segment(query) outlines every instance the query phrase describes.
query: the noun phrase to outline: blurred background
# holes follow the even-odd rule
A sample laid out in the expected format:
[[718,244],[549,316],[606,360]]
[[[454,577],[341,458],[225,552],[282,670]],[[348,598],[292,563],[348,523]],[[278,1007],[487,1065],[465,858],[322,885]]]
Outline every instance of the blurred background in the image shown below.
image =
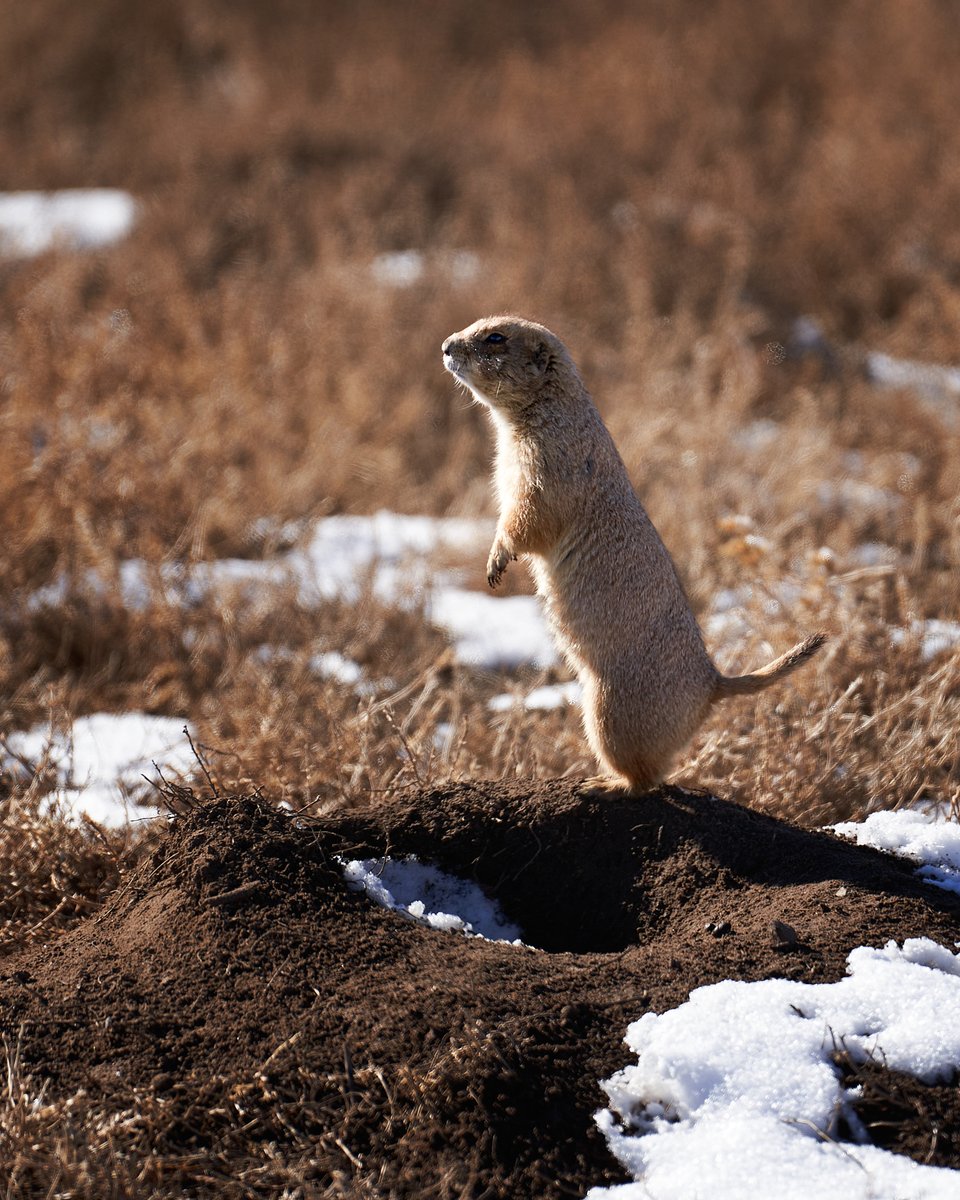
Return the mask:
[[[229,782],[263,784],[304,801],[359,792],[417,771],[589,773],[575,711],[492,723],[484,704],[505,682],[448,662],[442,635],[408,612],[335,602],[305,614],[292,592],[172,603],[159,584],[133,609],[120,587],[130,559],[150,570],[223,558],[271,559],[331,514],[376,512],[489,517],[489,432],[440,367],[440,341],[478,316],[507,309],[545,322],[567,342],[673,555],[722,663],[746,668],[818,626],[833,632],[830,654],[791,693],[727,711],[691,751],[691,777],[810,818],[923,797],[947,804],[957,787],[960,376],[960,9],[948,0],[529,1],[243,0],[38,0],[0,7],[0,192],[119,188],[136,206],[129,231],[96,247],[61,238],[37,254],[0,237],[0,733],[65,714],[133,708],[195,721]],[[357,696],[303,666],[317,650],[344,649],[362,669],[400,685],[426,679],[431,704],[378,708],[356,733]],[[265,642],[286,647],[283,661],[252,653]],[[480,589],[485,547],[467,565]]]

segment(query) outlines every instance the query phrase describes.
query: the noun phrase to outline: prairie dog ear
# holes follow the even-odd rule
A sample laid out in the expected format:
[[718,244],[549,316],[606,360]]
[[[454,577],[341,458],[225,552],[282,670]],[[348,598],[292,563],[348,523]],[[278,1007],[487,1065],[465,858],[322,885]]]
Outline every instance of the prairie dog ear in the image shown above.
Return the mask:
[[532,378],[539,378],[545,371],[550,357],[548,345],[541,339],[538,339],[531,350],[530,362],[528,370],[529,374]]

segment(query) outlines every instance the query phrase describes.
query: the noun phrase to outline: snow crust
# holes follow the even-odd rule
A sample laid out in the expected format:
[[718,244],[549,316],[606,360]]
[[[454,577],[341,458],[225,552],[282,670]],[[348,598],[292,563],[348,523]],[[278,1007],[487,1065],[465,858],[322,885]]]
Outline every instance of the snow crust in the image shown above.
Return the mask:
[[57,786],[50,801],[78,819],[84,813],[103,826],[120,827],[134,817],[157,816],[158,810],[155,804],[143,803],[153,790],[143,777],[156,778],[155,764],[168,779],[186,775],[196,764],[184,730],[183,718],[153,716],[136,712],[117,714],[103,713],[77,718],[66,733],[52,732],[46,725],[10,734],[6,741],[9,752],[2,755],[5,767],[26,770],[24,764],[49,764],[57,774]]
[[589,1191],[587,1200],[753,1200],[762,1194],[788,1200],[956,1200],[960,1195],[960,1172],[926,1166],[866,1144],[836,1144],[837,1118],[844,1114],[853,1129],[859,1126],[830,1057],[835,1047],[846,1049],[856,1061],[872,1057],[929,1082],[949,1078],[960,1060],[960,957],[928,939],[918,938],[876,949],[860,947],[849,953],[846,979],[830,984],[807,984],[778,979],[750,983],[727,981],[694,990],[685,1004],[663,1014],[648,1013],[629,1026],[625,1041],[638,1060],[602,1083],[611,1104],[595,1118],[614,1153],[637,1182]]
[[34,256],[56,247],[71,249],[88,249],[113,243],[127,235],[135,222],[136,208],[133,198],[123,190],[105,189],[70,189],[51,193],[23,192],[0,194],[0,254],[18,257]]
[[[757,617],[753,610],[754,590],[749,584],[736,589],[723,589],[717,593],[702,623],[703,632],[709,643],[720,649],[729,649],[757,632]],[[914,620],[908,627],[893,627],[888,630],[888,637],[893,644],[899,646],[912,642],[919,644],[920,658],[926,663],[941,655],[955,652],[960,646],[960,622],[933,618],[924,620]],[[899,558],[896,549],[880,543],[865,543],[853,549],[847,557],[847,566],[854,568],[894,566]],[[798,603],[802,594],[795,582],[785,580],[767,588],[760,604],[761,610],[772,617]]]
[[351,889],[365,891],[370,899],[384,908],[398,912],[432,928],[487,940],[522,945],[520,928],[505,919],[497,903],[489,899],[475,883],[450,875],[434,865],[420,862],[415,855],[402,859],[391,858],[342,861],[344,876]]
[[[318,678],[329,679],[349,687],[359,695],[374,695],[378,689],[376,684],[364,679],[363,670],[359,664],[337,651],[320,651],[311,655],[307,661],[308,670]],[[264,664],[291,662],[297,657],[290,648],[264,643],[256,648],[255,657]]]
[[286,560],[305,603],[334,599],[356,604],[366,583],[380,602],[401,607],[423,601],[428,619],[451,636],[459,661],[488,669],[513,668],[525,663],[547,668],[558,660],[537,599],[525,596],[499,597],[462,588],[458,571],[436,571],[430,559],[441,552],[474,557],[482,564],[493,529],[491,521],[403,515],[382,511],[371,516],[335,516],[318,521],[306,550],[294,552]]

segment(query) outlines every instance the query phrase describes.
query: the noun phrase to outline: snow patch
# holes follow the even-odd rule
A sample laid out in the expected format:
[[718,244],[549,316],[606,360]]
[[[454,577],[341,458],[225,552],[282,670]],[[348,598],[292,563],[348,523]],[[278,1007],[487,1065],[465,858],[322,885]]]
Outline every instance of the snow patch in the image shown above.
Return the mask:
[[455,644],[458,661],[487,669],[513,669],[525,663],[544,669],[557,664],[557,653],[543,617],[539,599],[528,596],[514,596],[499,598],[457,588],[440,586],[434,589],[427,608],[428,617],[436,625],[446,631]]
[[476,279],[480,272],[480,259],[474,252],[466,250],[440,251],[427,257],[423,252],[413,249],[383,253],[375,257],[370,264],[370,273],[374,281],[382,286],[394,288],[407,288],[423,280],[429,271],[456,285],[463,285]]
[[960,623],[937,619],[915,620],[906,628],[894,628],[889,631],[889,639],[895,646],[900,646],[911,640],[918,640],[920,644],[920,653],[923,661],[928,661],[942,654],[951,652],[960,646]]
[[354,661],[335,651],[331,651],[313,655],[309,662],[311,671],[320,677],[330,679],[348,686],[355,686],[361,682],[363,675],[361,667]]
[[570,681],[560,684],[546,685],[533,689],[525,696],[519,696],[508,693],[502,693],[490,699],[487,705],[488,710],[496,712],[509,710],[516,706],[521,706],[527,710],[549,710],[566,706],[579,706],[582,701],[582,688],[578,681]]
[[424,255],[415,249],[381,254],[373,259],[370,268],[373,279],[381,285],[399,288],[411,286],[423,277],[425,270]]
[[946,819],[939,813],[927,813],[911,809],[872,812],[863,822],[844,822],[829,827],[838,835],[855,841],[857,845],[867,846],[903,857],[920,865],[916,874],[926,882],[951,891],[960,892],[960,823]]
[[896,547],[880,542],[863,542],[852,548],[846,556],[846,565],[850,568],[867,568],[881,566],[896,566],[902,557]]
[[803,591],[797,581],[786,579],[760,588],[747,584],[734,589],[722,589],[714,596],[710,609],[702,621],[703,634],[719,650],[730,650],[757,632],[757,611],[776,619],[799,603]]
[[374,594],[382,603],[399,604],[410,597],[422,597],[434,575],[427,560],[442,551],[466,554],[478,552],[493,533],[492,522],[468,519],[401,515],[382,510],[371,516],[338,515],[318,521],[306,550],[293,552],[283,560],[299,581],[304,601],[338,599],[355,604],[360,598],[365,580],[369,580]]
[[5,768],[26,771],[26,764],[38,766],[46,762],[56,771],[57,785],[50,800],[78,818],[83,813],[104,826],[121,827],[133,817],[157,816],[157,806],[143,802],[153,790],[143,776],[156,777],[156,769],[173,778],[187,774],[196,764],[184,730],[184,719],[135,713],[103,713],[77,718],[67,732],[54,732],[44,725],[6,737],[6,750],[0,758]]
[[[252,598],[263,590],[286,585],[296,589],[300,603],[309,608],[333,600],[356,605],[368,589],[380,603],[401,609],[423,604],[428,618],[452,639],[459,661],[487,669],[510,669],[526,663],[545,669],[558,661],[538,600],[527,596],[499,597],[462,588],[462,570],[437,570],[430,561],[440,553],[484,562],[494,523],[483,520],[401,515],[382,510],[371,516],[338,515],[318,521],[306,545],[266,560],[227,559],[185,564],[168,564],[152,572],[140,559],[122,563],[118,583],[122,602],[132,610],[144,609],[157,594],[167,604],[190,606],[230,589]],[[28,601],[29,608],[54,607],[65,602],[71,583],[64,575],[33,594]],[[82,585],[94,594],[105,595],[114,586],[88,571]]]
[[114,189],[69,189],[52,193],[24,192],[0,194],[0,254],[12,257],[26,257],[38,255],[56,247],[71,249],[88,249],[110,244],[126,236],[133,226],[136,208],[133,198],[126,192]]
[[954,368],[916,361],[899,359],[879,352],[870,352],[866,358],[866,369],[868,378],[881,386],[914,390],[922,395],[935,398],[943,396],[960,396],[960,368]]
[[588,1200],[741,1200],[763,1193],[784,1200],[870,1200],[894,1196],[901,1200],[955,1200],[960,1193],[959,1172],[926,1166],[866,1144],[838,1144],[833,1140],[841,1114],[867,1138],[850,1106],[855,1094],[843,1089],[830,1053],[841,1046],[858,1062],[871,1057],[928,1082],[950,1078],[960,1059],[960,957],[922,937],[876,949],[861,946],[848,955],[847,977],[834,984],[807,984],[790,981],[724,982],[696,989],[682,1006],[662,1014],[648,1013],[629,1026],[625,1040],[638,1061],[602,1083],[611,1103],[595,1117],[611,1149],[637,1182],[588,1192]]
[[862,481],[846,478],[836,480],[822,480],[816,487],[815,494],[817,500],[822,507],[832,512],[865,512],[893,516],[903,507],[903,498],[898,494]]
[[486,896],[476,883],[457,878],[428,863],[421,863],[414,855],[404,859],[389,858],[341,861],[345,879],[353,890],[364,891],[370,899],[382,907],[398,912],[432,928],[487,940],[522,945],[520,929],[505,919],[497,903]]
[[743,426],[733,434],[731,439],[734,444],[751,453],[759,453],[768,451],[781,436],[782,430],[779,424],[769,419],[763,418],[751,422]]

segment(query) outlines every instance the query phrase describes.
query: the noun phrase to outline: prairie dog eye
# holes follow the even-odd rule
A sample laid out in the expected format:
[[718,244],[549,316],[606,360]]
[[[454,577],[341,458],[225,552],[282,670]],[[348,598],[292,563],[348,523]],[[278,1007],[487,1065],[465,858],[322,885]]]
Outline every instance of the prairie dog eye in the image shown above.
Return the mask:
[[499,332],[492,332],[484,338],[484,344],[493,344],[495,345],[505,343],[506,339],[505,335]]

